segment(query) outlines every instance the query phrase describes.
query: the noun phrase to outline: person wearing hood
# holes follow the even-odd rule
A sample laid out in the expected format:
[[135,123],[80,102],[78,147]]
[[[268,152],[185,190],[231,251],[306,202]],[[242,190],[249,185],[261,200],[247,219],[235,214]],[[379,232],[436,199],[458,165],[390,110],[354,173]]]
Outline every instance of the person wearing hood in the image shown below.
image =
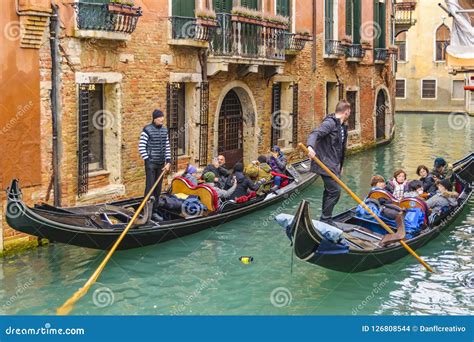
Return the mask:
[[255,183],[245,176],[243,172],[244,168],[242,163],[236,163],[234,167],[234,171],[233,175],[237,182],[237,186],[234,192],[231,197],[231,199],[235,199],[244,196],[248,195],[248,191],[256,191],[260,188],[260,183]]
[[232,196],[236,189],[237,185],[237,181],[234,176],[234,178],[232,181],[232,185],[228,190],[224,190],[218,187],[216,184],[215,180],[216,178],[214,173],[209,171],[210,172],[205,173],[202,177],[205,183],[204,184],[214,189],[216,192],[218,196],[220,201],[222,201],[228,199]]
[[[351,105],[346,100],[342,100],[337,104],[335,113],[330,115],[326,116],[320,126],[312,131],[308,138],[307,144],[309,152],[308,155],[311,158],[317,156],[336,176],[340,178],[343,172],[343,167],[347,143],[348,132],[346,123],[351,115]],[[340,198],[341,189],[337,182],[322,169],[319,165],[312,161],[311,167],[311,171],[319,174],[323,180],[325,189],[323,195],[321,221],[332,224],[332,220],[333,210]]]
[[[141,156],[145,164],[146,183],[145,190],[145,196],[146,196],[164,169],[167,173],[170,169],[171,163],[171,152],[169,140],[168,131],[164,124],[164,113],[160,110],[156,109],[152,114],[153,119],[152,123],[144,127],[140,137],[138,149]],[[153,192],[153,195],[157,201],[161,193],[162,182],[163,177]]]
[[189,165],[184,176],[184,178],[188,179],[192,184],[196,186],[198,185],[197,172],[197,168],[192,165]]
[[439,157],[435,159],[434,163],[434,167],[432,173],[436,173],[440,174],[442,180],[443,179],[451,180],[451,179],[453,175],[453,167],[450,163],[449,165],[444,158]]
[[437,181],[436,186],[437,184],[438,192],[434,196],[427,200],[426,204],[432,211],[436,213],[441,211],[445,207],[455,206],[458,204],[457,199],[459,195],[457,192],[453,191],[453,186],[451,182],[446,179],[442,179],[444,180]]
[[[286,158],[284,154],[281,150],[279,146],[275,145],[273,147],[271,151],[271,155],[267,162],[268,164],[274,172],[285,175],[284,174],[286,173],[286,168],[287,162]],[[281,187],[280,186],[282,181],[282,177],[280,176],[275,176],[274,179],[274,186],[277,188]]]

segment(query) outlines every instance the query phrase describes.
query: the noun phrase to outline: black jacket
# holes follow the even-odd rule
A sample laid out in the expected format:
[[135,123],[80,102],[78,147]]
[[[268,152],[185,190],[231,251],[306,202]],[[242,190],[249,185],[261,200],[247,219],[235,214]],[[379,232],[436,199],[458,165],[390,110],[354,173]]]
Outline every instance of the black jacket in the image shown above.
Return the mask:
[[420,178],[420,180],[423,184],[423,189],[425,193],[433,194],[437,191],[437,187],[435,182],[433,178],[429,173],[428,176],[424,178]]
[[254,191],[258,190],[259,185],[254,183],[241,172],[235,172],[234,175],[236,178],[237,182],[237,186],[230,199],[235,199],[248,194],[248,190]]
[[[308,138],[307,145],[312,147],[315,151],[318,158],[334,173],[339,176],[344,162],[348,133],[346,125],[342,125],[340,120],[336,118],[334,114],[330,114],[324,119],[319,128],[314,129],[310,134]],[[311,168],[313,172],[323,175],[327,175],[327,173],[313,161]],[[344,133],[344,141],[341,141],[341,125]]]

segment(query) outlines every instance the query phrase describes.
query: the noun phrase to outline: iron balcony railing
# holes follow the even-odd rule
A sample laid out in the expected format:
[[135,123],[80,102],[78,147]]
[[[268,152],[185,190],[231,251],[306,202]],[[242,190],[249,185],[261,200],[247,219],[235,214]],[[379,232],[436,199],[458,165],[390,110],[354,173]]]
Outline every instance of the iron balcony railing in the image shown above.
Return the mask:
[[285,60],[285,30],[265,26],[262,20],[262,24],[232,20],[232,15],[225,13],[217,13],[218,26],[211,40],[210,51],[213,56],[232,56],[281,60]]
[[340,41],[336,40],[325,40],[325,52],[327,56],[332,56],[339,57],[343,56],[345,52],[343,46],[342,46]]
[[197,19],[193,17],[174,16],[169,18],[171,22],[171,39],[191,39],[199,41],[209,41],[211,34],[211,28],[206,26],[201,25],[197,23]]
[[402,25],[413,25],[416,21],[413,17],[413,13],[416,7],[417,2],[400,2],[395,4],[395,24]]
[[73,4],[76,14],[77,28],[83,30],[92,30],[116,32],[128,33],[129,34],[135,30],[139,17],[142,15],[141,8],[134,8],[134,12],[125,13],[111,12],[109,9],[108,4],[100,3],[90,3],[81,1]]
[[346,50],[345,52],[346,58],[362,59],[365,55],[365,51],[360,44],[354,44],[346,46]]
[[306,40],[298,38],[298,35],[297,35],[293,33],[285,32],[285,50],[296,51],[301,51],[305,48]]
[[389,57],[389,53],[388,49],[384,48],[375,48],[374,51],[374,60],[376,61],[383,62],[387,61]]

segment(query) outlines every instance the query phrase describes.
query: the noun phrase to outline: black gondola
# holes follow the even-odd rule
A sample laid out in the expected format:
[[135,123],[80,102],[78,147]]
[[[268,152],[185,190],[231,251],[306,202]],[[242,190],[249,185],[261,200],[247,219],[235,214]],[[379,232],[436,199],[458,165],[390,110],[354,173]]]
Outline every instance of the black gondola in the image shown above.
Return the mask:
[[[384,229],[375,223],[369,225],[357,216],[354,208],[335,216],[334,221],[336,226],[341,230],[344,240],[342,245],[335,241],[329,242],[315,226],[310,216],[308,202],[303,199],[291,223],[286,228],[294,249],[294,254],[301,260],[333,270],[350,273],[365,271],[383,266],[402,258],[409,253],[397,240],[384,245],[380,241],[387,235],[381,234]],[[471,154],[455,164],[455,181],[460,193],[457,206],[438,216],[433,217],[422,229],[419,234],[405,241],[413,250],[422,247],[439,235],[442,230],[455,220],[469,201],[474,185],[474,153]],[[377,225],[379,229],[371,229]],[[333,246],[333,250],[326,253]],[[336,252],[340,246],[340,253]]]
[[[22,199],[18,181],[14,180],[7,191],[8,195],[6,218],[9,225],[18,231],[42,238],[46,238],[51,241],[104,250],[110,248],[120,235],[143,198],[137,198],[103,204],[64,208],[60,208],[45,204],[37,205],[33,208],[26,206]],[[117,249],[130,249],[163,242],[195,233],[224,223],[287,198],[311,184],[318,177],[313,173],[309,172],[309,160],[291,164],[289,170],[292,176],[288,185],[271,193],[253,198],[244,203],[226,202],[215,211],[205,216],[184,218],[176,215],[169,220],[162,222],[155,222],[146,211],[139,219],[139,224],[131,228]]]

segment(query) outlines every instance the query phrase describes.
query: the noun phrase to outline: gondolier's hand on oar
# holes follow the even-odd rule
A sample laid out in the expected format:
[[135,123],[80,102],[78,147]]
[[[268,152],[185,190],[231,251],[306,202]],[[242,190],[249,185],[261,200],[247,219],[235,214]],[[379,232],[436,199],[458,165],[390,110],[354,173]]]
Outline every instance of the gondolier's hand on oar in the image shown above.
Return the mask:
[[[298,147],[305,152],[309,156],[313,155],[311,159],[316,163],[332,178],[359,204],[378,222],[381,227],[385,229],[388,233],[393,234],[393,230],[368,207],[347,185],[340,179],[319,159],[315,156],[314,151],[310,146],[308,147],[299,142]],[[425,267],[428,271],[433,272],[433,270],[424,260],[420,258],[412,248],[404,241],[400,239],[400,244],[414,257]]]
[[308,151],[308,156],[311,160],[312,159],[316,156],[316,154],[312,147],[310,146],[307,147]]
[[164,172],[165,170],[165,173],[169,173],[171,168],[171,163],[167,163],[167,165],[166,163],[163,169]]

